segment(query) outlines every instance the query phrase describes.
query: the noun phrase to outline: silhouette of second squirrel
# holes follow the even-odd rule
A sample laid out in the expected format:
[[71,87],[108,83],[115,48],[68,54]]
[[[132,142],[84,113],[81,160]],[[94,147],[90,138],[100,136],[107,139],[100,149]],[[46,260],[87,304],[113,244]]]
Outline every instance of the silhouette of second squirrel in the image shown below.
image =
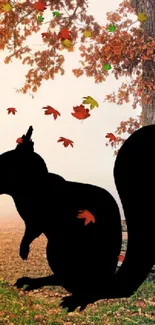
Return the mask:
[[[27,259],[31,242],[42,233],[47,237],[47,259],[50,267],[54,274],[50,276],[36,279],[25,277],[18,279],[15,285],[20,288],[27,284],[27,290],[37,289],[45,285],[61,285],[73,295],[63,298],[61,306],[68,307],[70,311],[80,305],[83,310],[88,303],[92,303],[98,299],[128,297],[133,294],[144,281],[155,262],[155,256],[154,252],[155,246],[154,218],[155,152],[154,148],[155,140],[155,124],[141,128],[129,137],[122,146],[115,161],[114,172],[115,183],[124,209],[128,232],[128,244],[125,260],[117,273],[116,268],[121,248],[122,238],[121,220],[118,205],[110,193],[104,189],[92,185],[66,181],[63,177],[48,172],[47,166],[41,156],[34,152],[34,144],[31,139],[33,128],[29,127],[27,134],[22,137],[23,141],[13,150],[0,154],[0,194],[8,194],[13,198],[18,212],[25,223],[25,232],[20,247],[20,255],[22,259]],[[85,226],[85,219],[77,217],[80,210],[86,210],[94,216],[96,222],[90,222]]]

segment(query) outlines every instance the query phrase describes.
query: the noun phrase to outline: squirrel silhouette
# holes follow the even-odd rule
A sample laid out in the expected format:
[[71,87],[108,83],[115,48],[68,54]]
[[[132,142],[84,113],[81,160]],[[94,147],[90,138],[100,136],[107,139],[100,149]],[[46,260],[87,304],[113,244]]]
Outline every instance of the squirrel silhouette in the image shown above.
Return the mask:
[[[15,286],[20,289],[26,284],[26,290],[32,290],[47,285],[61,285],[72,295],[64,297],[61,303],[61,307],[68,307],[68,311],[72,311],[79,305],[83,310],[87,305],[101,299],[129,297],[136,291],[146,278],[155,262],[154,202],[155,168],[155,152],[154,148],[155,138],[155,124],[141,128],[135,132],[124,142],[117,155],[114,167],[114,177],[116,186],[123,208],[127,224],[128,238],[127,252],[124,260],[118,272],[116,269],[121,248],[122,240],[121,218],[118,206],[112,195],[107,191],[97,186],[75,182],[67,181],[61,176],[48,172],[48,168],[41,156],[34,152],[34,144],[31,139],[33,128],[29,127],[27,134],[22,137],[22,143],[18,144],[15,149],[6,152],[0,155],[0,194],[8,194],[13,198],[17,211],[25,223],[25,232],[20,245],[20,255],[22,259],[27,259],[31,242],[43,233],[47,239],[47,259],[53,274],[49,276],[38,278],[22,277],[16,281]],[[84,219],[77,217],[80,210],[88,211],[94,216],[95,222],[84,223]]]

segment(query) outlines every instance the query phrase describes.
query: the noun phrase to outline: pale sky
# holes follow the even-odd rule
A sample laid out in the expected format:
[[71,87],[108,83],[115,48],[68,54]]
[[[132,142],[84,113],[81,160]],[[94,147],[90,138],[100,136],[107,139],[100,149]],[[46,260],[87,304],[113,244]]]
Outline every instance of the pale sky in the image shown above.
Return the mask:
[[[16,93],[15,88],[20,88],[24,85],[25,75],[31,67],[23,64],[15,58],[9,65],[4,64],[4,59],[9,52],[0,51],[0,71],[1,97],[0,120],[0,154],[6,151],[14,149],[16,145],[16,139],[24,134],[30,125],[34,127],[33,138],[35,151],[41,155],[47,164],[49,171],[61,175],[67,180],[89,183],[103,187],[113,195],[118,203],[122,214],[120,201],[115,186],[113,176],[113,168],[115,159],[112,148],[105,146],[106,140],[105,135],[109,132],[114,132],[121,121],[126,120],[130,117],[135,117],[139,114],[140,108],[133,111],[132,102],[119,106],[113,103],[103,102],[106,95],[111,93],[117,90],[123,81],[128,79],[122,78],[116,81],[113,75],[108,77],[106,81],[99,84],[95,84],[94,79],[83,76],[77,79],[72,72],[72,68],[80,68],[80,63],[78,62],[81,58],[78,49],[74,52],[68,53],[65,49],[62,53],[65,57],[64,67],[65,71],[65,76],[58,75],[52,80],[44,81],[42,85],[32,99],[29,93],[25,95],[20,93]],[[101,0],[89,0],[88,13],[94,15],[98,23],[102,25],[106,24],[106,12],[117,10],[120,0],[115,0],[104,2]],[[99,102],[99,107],[93,110],[90,118],[86,119],[82,123],[71,115],[73,111],[73,107],[82,104],[83,96],[91,96]],[[12,198],[6,195],[0,195],[0,217],[5,216],[14,217],[18,215]],[[46,31],[47,25],[42,26],[42,31],[28,39],[29,45],[32,44],[35,51],[47,48],[38,46],[42,43],[41,33]],[[42,107],[49,105],[60,111],[61,115],[55,122],[52,115],[48,116],[44,115]],[[56,143],[60,136],[68,138],[74,141],[74,148],[70,147],[65,148],[61,143]],[[8,107],[14,107],[18,110],[15,116],[6,112]],[[136,20],[136,16],[130,15],[130,17]]]

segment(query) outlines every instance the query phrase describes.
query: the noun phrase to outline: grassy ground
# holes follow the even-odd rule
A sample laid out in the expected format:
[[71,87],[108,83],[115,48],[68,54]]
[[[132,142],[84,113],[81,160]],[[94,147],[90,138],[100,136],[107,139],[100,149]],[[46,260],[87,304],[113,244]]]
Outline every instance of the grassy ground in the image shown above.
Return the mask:
[[7,282],[0,281],[0,324],[19,325],[30,325],[34,324],[59,325],[106,325],[121,324],[126,325],[141,324],[139,325],[155,324],[155,305],[155,299],[153,298],[155,290],[155,287],[152,281],[146,281],[132,297],[127,299],[111,300],[109,301],[101,300],[93,304],[88,305],[84,311],[78,313],[78,307],[74,312],[68,313],[66,312],[68,311],[59,307],[61,293],[61,289],[56,287],[53,289],[47,287],[47,296],[42,295],[42,297],[35,298],[35,290],[30,293],[24,293],[23,291],[19,290],[12,286]]
[[27,261],[22,261],[19,255],[19,245],[24,232],[24,226],[22,222],[11,224],[9,220],[8,224],[4,223],[0,225],[0,314],[0,324],[19,325],[30,325],[35,324],[44,325],[111,325],[115,324],[124,325],[132,325],[136,324],[145,325],[150,324],[155,325],[155,293],[155,282],[153,278],[149,277],[132,297],[127,299],[109,300],[101,300],[93,304],[88,305],[84,311],[80,312],[78,308],[73,313],[67,313],[67,310],[60,308],[61,298],[68,294],[62,287],[46,287],[28,292],[15,288],[13,285],[19,277],[27,276],[34,277],[44,276],[52,274],[46,260],[45,250],[47,241],[43,234],[31,244],[31,250]]

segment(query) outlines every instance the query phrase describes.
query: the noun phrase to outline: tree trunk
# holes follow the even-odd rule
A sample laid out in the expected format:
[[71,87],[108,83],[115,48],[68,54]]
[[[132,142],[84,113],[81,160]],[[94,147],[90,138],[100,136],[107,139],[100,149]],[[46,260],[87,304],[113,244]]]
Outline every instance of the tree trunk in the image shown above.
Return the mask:
[[[154,0],[130,0],[132,6],[135,10],[137,15],[141,13],[145,14],[148,18],[145,23],[142,24],[142,28],[144,29],[145,35],[145,41],[147,42],[148,37],[152,37],[155,36],[155,4]],[[142,126],[146,125],[155,124],[155,91],[144,88],[142,96]],[[149,81],[154,80],[155,82],[155,62],[154,62],[150,60],[146,61],[142,61],[142,76],[143,80],[147,80]],[[145,104],[143,100],[148,93],[151,97],[151,101],[149,104]]]

